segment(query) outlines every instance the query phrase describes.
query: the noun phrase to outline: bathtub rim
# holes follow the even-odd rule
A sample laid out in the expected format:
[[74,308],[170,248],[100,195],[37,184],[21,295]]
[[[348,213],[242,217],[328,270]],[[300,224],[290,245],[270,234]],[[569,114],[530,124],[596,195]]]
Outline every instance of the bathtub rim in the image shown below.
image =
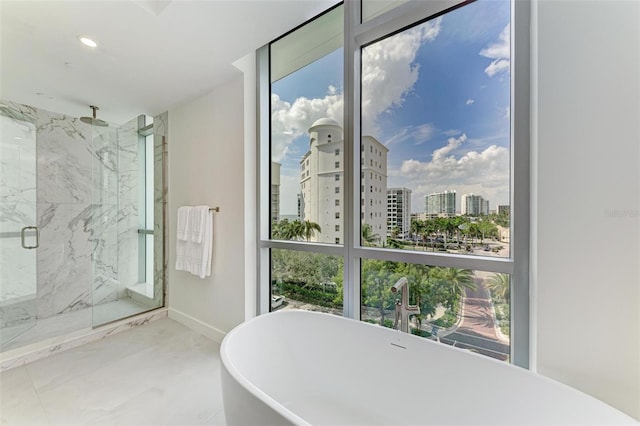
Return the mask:
[[420,345],[433,345],[439,350],[461,352],[464,356],[478,358],[483,362],[494,363],[501,368],[518,370],[518,374],[524,374],[563,390],[578,394],[591,404],[595,404],[603,407],[612,414],[616,416],[616,420],[623,424],[636,424],[640,426],[640,422],[629,414],[614,406],[584,391],[547,376],[523,367],[463,349],[436,342],[408,333],[404,333],[352,318],[322,312],[299,309],[290,309],[290,310],[271,312],[254,317],[233,328],[223,339],[220,349],[220,355],[224,369],[246,390],[283,417],[294,424],[311,426],[311,424],[284,406],[277,400],[268,395],[237,370],[228,353],[227,347],[233,336],[235,330],[240,330],[246,327],[250,327],[254,321],[262,320],[273,315],[280,316],[286,316],[305,315],[328,318],[335,320],[355,321],[359,327],[370,327],[398,334],[399,339],[413,340]]
[[[284,406],[255,385],[243,375],[232,361],[227,348],[234,336],[234,332],[249,326],[249,328],[254,321],[263,320],[266,315],[277,315],[295,312],[300,312],[319,313],[299,310],[292,310],[288,311],[271,312],[257,316],[234,327],[223,339],[220,348],[220,356],[222,363],[222,367],[247,391],[293,424],[310,426],[312,425]],[[224,388],[223,390],[223,400],[224,398]]]
[[[403,333],[397,330],[381,328],[380,326],[359,320],[343,316],[339,316],[328,313],[301,309],[290,309],[282,311],[274,311],[256,316],[238,325],[226,334],[222,341],[220,348],[220,354],[222,366],[237,383],[249,392],[253,396],[265,404],[287,420],[297,425],[312,426],[311,424],[284,406],[278,401],[262,390],[241,373],[232,360],[228,350],[228,346],[234,337],[235,332],[251,326],[255,321],[262,321],[267,317],[274,315],[279,316],[285,316],[306,315],[337,320],[355,321],[357,326],[370,327],[381,330],[388,330],[398,334],[399,339],[415,340],[419,344],[433,345],[451,350],[462,352],[471,356],[478,357],[485,361],[502,365],[506,362],[491,358],[455,347],[445,345],[407,333]],[[537,375],[530,370],[515,366],[529,374]],[[542,377],[555,383],[555,381],[544,376]]]

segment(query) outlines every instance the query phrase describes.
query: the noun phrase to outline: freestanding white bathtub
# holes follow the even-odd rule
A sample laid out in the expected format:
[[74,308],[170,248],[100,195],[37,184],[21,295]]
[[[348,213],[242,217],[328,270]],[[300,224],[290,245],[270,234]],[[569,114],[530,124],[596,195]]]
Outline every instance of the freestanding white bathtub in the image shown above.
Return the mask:
[[221,346],[223,399],[227,425],[550,425],[596,425],[639,424],[631,418],[598,400],[574,389],[524,369],[422,338],[353,320],[320,313],[301,311],[283,311],[260,316],[238,326],[225,337]]

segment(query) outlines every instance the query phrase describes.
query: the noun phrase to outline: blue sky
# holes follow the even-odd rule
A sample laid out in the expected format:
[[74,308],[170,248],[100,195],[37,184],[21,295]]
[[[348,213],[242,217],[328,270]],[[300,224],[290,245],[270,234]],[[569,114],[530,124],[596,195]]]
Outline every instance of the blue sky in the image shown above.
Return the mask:
[[[507,0],[480,0],[363,49],[362,59],[363,133],[372,135],[389,148],[387,187],[404,186],[413,190],[412,212],[424,211],[424,196],[429,193],[456,189],[459,198],[464,193],[480,194],[489,199],[492,210],[499,204],[509,204],[509,22],[510,6]],[[342,51],[341,49],[272,84],[273,159],[282,164],[281,192],[299,193],[299,160],[308,149],[307,129],[316,119],[327,116],[342,123]],[[295,214],[295,196],[282,198],[281,214]]]

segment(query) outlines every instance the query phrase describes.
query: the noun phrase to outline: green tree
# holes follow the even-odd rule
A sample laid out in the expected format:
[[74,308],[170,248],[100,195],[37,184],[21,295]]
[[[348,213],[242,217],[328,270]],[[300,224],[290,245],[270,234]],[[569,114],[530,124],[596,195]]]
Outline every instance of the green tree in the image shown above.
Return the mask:
[[314,236],[315,232],[321,233],[321,228],[318,224],[307,220],[303,221],[296,220],[291,223],[287,218],[272,224],[272,238],[283,240],[300,240],[304,238],[307,242]]
[[460,297],[464,296],[466,289],[477,290],[477,286],[473,280],[472,271],[467,269],[449,268],[435,268],[434,277],[439,284],[448,288],[452,295]]
[[321,228],[319,224],[305,220],[301,225],[300,230],[300,234],[305,237],[306,241],[310,241],[310,240],[316,232],[320,233],[321,232]]
[[502,273],[496,273],[486,281],[485,285],[490,291],[493,296],[499,299],[503,300],[508,301],[510,296],[510,278],[508,274]]
[[498,236],[498,231],[496,226],[491,222],[486,220],[482,220],[476,224],[477,228],[477,232],[479,233],[480,239],[480,243],[483,244],[485,237]]
[[390,248],[399,249],[403,247],[401,243],[398,240],[390,238],[387,238],[386,243],[386,247]]
[[362,284],[361,291],[361,301],[363,306],[372,308],[376,308],[380,318],[380,325],[384,326],[387,311],[394,310],[395,302],[395,295],[391,292],[391,288],[399,277],[395,272],[395,268],[393,262],[370,259],[362,259],[361,280]]
[[425,227],[424,221],[419,220],[414,218],[411,222],[410,229],[416,244],[416,246],[419,246],[419,241],[423,239],[424,235]]
[[375,245],[379,242],[381,238],[379,234],[373,233],[373,229],[371,225],[367,223],[363,223],[361,227],[362,244],[365,246],[371,246]]
[[399,234],[399,228],[398,226],[394,226],[392,227],[391,228],[391,233],[390,238],[393,239],[397,239]]

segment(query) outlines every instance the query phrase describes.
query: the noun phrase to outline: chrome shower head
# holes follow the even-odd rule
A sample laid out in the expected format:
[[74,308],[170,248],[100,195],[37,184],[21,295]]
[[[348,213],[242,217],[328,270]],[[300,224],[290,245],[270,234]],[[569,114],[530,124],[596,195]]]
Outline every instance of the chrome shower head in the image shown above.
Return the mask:
[[96,112],[99,108],[96,106],[90,106],[93,112],[93,117],[80,117],[80,120],[85,123],[96,126],[106,127],[109,125],[106,121],[99,119],[96,118]]

